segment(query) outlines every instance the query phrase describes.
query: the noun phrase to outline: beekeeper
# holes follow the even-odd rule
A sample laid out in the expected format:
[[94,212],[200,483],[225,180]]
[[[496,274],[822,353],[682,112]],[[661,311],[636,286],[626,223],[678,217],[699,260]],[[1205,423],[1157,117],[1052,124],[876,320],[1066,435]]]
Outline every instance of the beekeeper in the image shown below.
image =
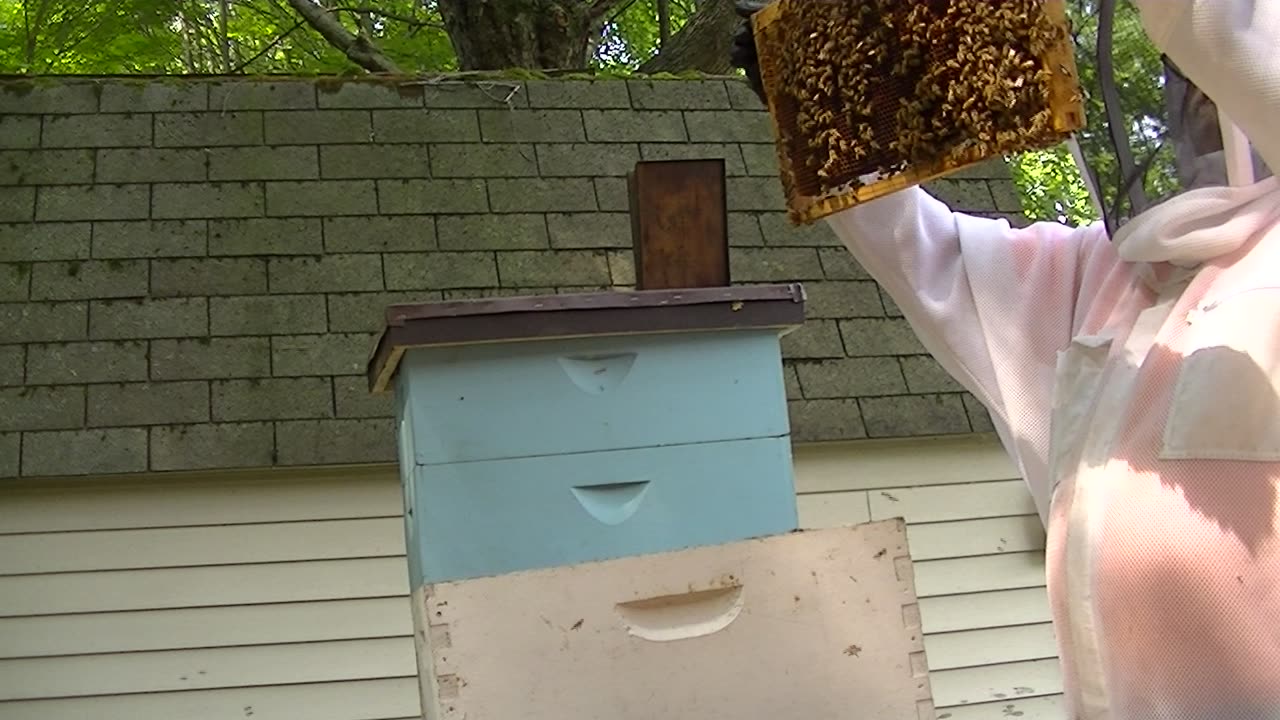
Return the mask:
[[[1063,670],[1068,717],[1083,720],[1280,720],[1280,182],[1268,168],[1280,167],[1280,0],[1135,0],[1148,38],[1167,58],[1172,141],[1177,145],[1179,192],[1108,231],[1102,222],[1079,228],[1041,222],[1026,228],[958,213],[917,187],[836,214],[828,223],[859,263],[887,290],[933,356],[988,408],[1003,444],[1019,466],[1047,528],[1047,578]],[[745,28],[733,53],[760,92],[753,44]],[[1249,139],[1255,163],[1241,162],[1231,125],[1218,123],[1219,110]],[[758,3],[739,3],[739,13],[749,14]]]

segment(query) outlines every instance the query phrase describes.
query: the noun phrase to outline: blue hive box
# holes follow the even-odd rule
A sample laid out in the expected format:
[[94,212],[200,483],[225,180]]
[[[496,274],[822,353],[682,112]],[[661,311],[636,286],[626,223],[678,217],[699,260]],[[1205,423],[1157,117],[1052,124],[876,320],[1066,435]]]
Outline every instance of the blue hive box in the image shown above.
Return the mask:
[[368,365],[372,391],[395,391],[410,573],[413,586],[726,542],[792,531],[797,525],[787,409],[779,337],[803,323],[804,295],[800,285],[593,293],[392,306]]

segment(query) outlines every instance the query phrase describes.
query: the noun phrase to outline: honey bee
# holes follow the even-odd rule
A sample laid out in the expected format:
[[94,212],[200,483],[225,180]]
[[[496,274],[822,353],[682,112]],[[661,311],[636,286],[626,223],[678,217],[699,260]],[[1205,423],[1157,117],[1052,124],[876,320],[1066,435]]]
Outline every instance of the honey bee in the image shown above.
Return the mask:
[[1053,101],[1070,97],[1073,105],[1082,101],[1078,93],[1055,92],[1055,84],[1072,77],[1068,67],[1043,60],[1052,52],[1060,52],[1070,35],[1043,12],[1044,0],[959,0],[907,3],[896,0],[839,0],[831,2],[800,2],[785,0],[785,14],[760,47],[761,60],[774,75],[772,107],[790,108],[776,114],[784,188],[790,197],[842,193],[861,187],[859,176],[874,172],[887,179],[914,168],[947,169],[1055,142]]

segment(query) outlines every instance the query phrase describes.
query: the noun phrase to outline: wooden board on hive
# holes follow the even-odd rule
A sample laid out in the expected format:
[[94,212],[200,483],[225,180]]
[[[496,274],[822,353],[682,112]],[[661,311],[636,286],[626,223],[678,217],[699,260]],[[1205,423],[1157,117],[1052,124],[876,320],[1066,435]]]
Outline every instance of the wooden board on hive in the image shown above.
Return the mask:
[[776,0],[754,15],[753,24],[763,86],[772,122],[783,187],[792,223],[807,224],[861,203],[950,174],[1001,155],[1053,147],[1084,126],[1085,117],[1064,0],[928,0],[906,3],[896,0]]
[[633,242],[635,282],[637,290],[663,290],[731,286],[730,273],[725,165],[723,159],[639,161],[628,177]]
[[726,544],[422,586],[415,592],[421,681],[425,716],[448,720],[468,718],[555,718],[559,720],[648,720],[659,717],[735,720],[746,718],[835,718],[853,715],[884,720],[934,720],[935,715],[904,521],[897,519],[846,527],[790,533]]

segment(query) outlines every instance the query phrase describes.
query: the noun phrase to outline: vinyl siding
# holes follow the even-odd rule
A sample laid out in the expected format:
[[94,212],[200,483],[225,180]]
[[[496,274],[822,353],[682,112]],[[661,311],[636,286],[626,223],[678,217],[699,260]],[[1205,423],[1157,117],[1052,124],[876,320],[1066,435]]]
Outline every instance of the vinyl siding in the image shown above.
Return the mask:
[[797,492],[802,525],[813,527],[901,516],[907,520],[933,691],[939,720],[1036,720],[1061,717],[1061,680],[1044,579],[1044,532],[1029,495],[1011,463],[995,441],[959,438],[925,441],[894,441],[807,446],[796,449]]
[[[11,720],[93,717],[98,720],[206,720],[245,717],[261,720],[305,716],[312,720],[394,720],[419,716],[397,476],[392,468],[325,469],[29,484],[0,490],[0,717]],[[994,720],[1019,712],[1021,720],[1053,717],[1058,711],[1060,682],[1043,583],[1043,534],[1029,499],[999,448],[990,442],[956,439],[809,446],[797,449],[797,486],[802,525],[818,527],[900,516],[908,520],[939,720]]]

